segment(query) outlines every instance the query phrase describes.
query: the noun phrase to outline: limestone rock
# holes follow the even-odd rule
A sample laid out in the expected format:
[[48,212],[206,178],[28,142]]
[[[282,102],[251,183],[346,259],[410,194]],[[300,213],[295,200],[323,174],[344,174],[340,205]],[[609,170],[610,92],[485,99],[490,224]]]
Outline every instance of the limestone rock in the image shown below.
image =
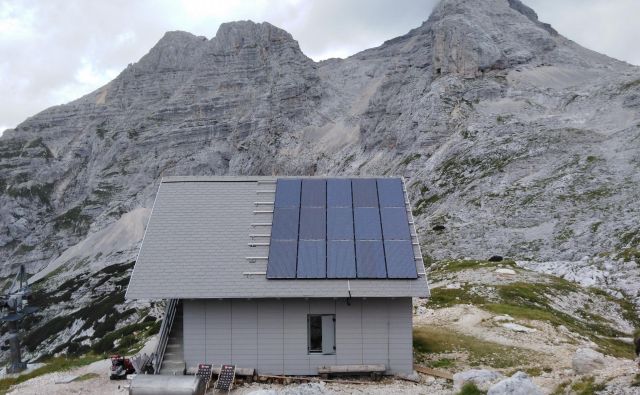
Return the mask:
[[640,216],[639,110],[640,68],[603,56],[569,41],[538,20],[534,12],[517,0],[442,0],[425,23],[402,36],[344,59],[315,62],[304,55],[292,35],[268,23],[236,22],[221,25],[215,37],[209,39],[184,32],[169,32],[144,56],[121,72],[112,82],[78,99],[37,113],[0,137],[0,277],[9,278],[22,263],[32,275],[52,263],[60,272],[77,273],[135,259],[140,232],[131,232],[132,238],[109,237],[105,230],[118,228],[142,209],[151,209],[160,178],[166,175],[360,175],[393,174],[405,177],[425,255],[438,259],[461,257],[484,259],[496,252],[544,270],[593,285],[623,290],[640,303],[640,270],[632,254],[619,255],[639,242],[636,219]]
[[572,368],[576,374],[589,374],[596,370],[603,368],[605,363],[604,355],[590,348],[580,348],[576,350],[576,351],[572,359]]
[[474,383],[481,391],[487,391],[492,384],[504,378],[504,376],[498,372],[484,369],[475,369],[453,374],[453,380],[454,390],[458,391],[467,383]]
[[503,380],[495,384],[489,388],[487,395],[542,395],[543,393],[538,386],[534,384],[526,373],[522,372],[517,372],[509,378]]

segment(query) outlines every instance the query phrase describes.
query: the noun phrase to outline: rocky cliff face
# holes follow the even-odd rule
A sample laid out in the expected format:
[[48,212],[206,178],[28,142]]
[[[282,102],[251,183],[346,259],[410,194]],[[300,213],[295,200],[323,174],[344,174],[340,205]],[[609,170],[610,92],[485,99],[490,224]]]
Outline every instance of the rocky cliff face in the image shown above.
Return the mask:
[[424,24],[404,35],[345,59],[333,59],[317,63],[306,57],[290,34],[267,23],[239,22],[223,24],[211,40],[182,32],[168,32],[149,53],[102,88],[71,103],[50,108],[30,118],[0,138],[0,241],[1,275],[7,277],[20,264],[48,279],[91,271],[133,259],[160,177],[167,175],[280,174],[320,174],[401,175],[406,177],[425,254],[435,259],[454,257],[484,258],[497,254],[528,262],[526,266],[565,275],[583,283],[626,292],[637,299],[639,290],[640,196],[640,69],[582,48],[539,21],[534,11],[517,0],[444,0]]

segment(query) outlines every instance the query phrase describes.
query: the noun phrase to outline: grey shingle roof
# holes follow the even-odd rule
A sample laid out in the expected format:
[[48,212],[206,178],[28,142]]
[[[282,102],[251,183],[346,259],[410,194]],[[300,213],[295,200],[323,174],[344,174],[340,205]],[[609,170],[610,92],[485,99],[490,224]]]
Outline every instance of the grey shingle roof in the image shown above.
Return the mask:
[[[416,261],[419,279],[395,279],[307,280],[296,279],[278,280],[267,280],[265,274],[245,274],[266,272],[267,259],[251,261],[247,257],[267,257],[268,246],[249,247],[252,241],[267,242],[268,238],[251,240],[250,234],[268,234],[270,228],[251,224],[271,222],[271,214],[253,212],[272,210],[272,206],[256,206],[254,202],[273,202],[274,194],[262,192],[275,190],[275,177],[165,177],[160,186],[137,261],[125,296],[130,299],[200,298],[329,297],[346,297],[350,288],[352,297],[380,297],[429,296],[429,290],[421,261]],[[416,257],[420,253],[415,247]]]

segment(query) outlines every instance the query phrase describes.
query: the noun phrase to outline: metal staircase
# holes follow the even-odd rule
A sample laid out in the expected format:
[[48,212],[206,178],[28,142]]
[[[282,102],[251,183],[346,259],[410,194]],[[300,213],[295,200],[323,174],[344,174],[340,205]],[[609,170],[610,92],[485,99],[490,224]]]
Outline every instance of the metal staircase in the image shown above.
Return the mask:
[[163,321],[159,335],[159,340],[155,355],[154,368],[155,366],[155,374],[172,375],[182,375],[185,371],[185,365],[183,349],[183,313],[182,304],[180,300],[173,299],[168,301],[165,311],[165,318]]

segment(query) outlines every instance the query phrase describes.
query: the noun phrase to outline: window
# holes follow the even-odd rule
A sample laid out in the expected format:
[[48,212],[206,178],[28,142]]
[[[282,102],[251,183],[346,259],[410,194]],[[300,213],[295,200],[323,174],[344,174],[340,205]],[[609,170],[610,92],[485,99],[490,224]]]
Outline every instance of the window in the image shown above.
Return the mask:
[[308,352],[311,354],[335,354],[336,349],[335,342],[335,315],[308,315]]

